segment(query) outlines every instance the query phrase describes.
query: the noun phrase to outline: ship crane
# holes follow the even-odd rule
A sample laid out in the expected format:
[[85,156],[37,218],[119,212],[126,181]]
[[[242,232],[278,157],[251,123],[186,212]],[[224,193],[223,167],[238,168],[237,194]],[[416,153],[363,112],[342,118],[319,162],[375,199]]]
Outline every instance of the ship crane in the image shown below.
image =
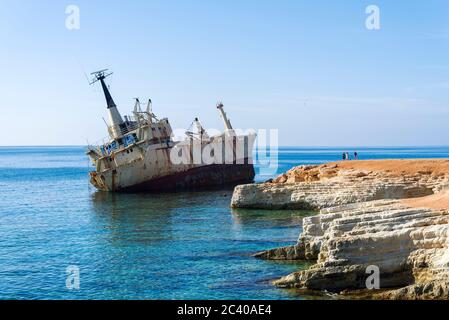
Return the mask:
[[146,123],[150,123],[157,122],[158,118],[153,114],[152,109],[152,102],[150,98],[148,101],[147,107],[145,111],[142,111],[141,104],[139,98],[133,98],[135,99],[135,103],[133,112],[135,119],[140,123],[138,124]]
[[217,105],[217,110],[218,108],[221,118],[222,118],[225,129],[225,133],[229,135],[233,135],[234,133],[234,131],[229,119],[228,119],[226,114],[223,109],[224,107],[223,103],[219,102]]
[[202,140],[209,140],[210,138],[206,131],[203,127],[201,123],[198,118],[195,118],[189,129],[194,125],[196,126],[197,132],[195,133],[189,130],[190,131],[186,131],[186,135],[193,138],[198,138]]

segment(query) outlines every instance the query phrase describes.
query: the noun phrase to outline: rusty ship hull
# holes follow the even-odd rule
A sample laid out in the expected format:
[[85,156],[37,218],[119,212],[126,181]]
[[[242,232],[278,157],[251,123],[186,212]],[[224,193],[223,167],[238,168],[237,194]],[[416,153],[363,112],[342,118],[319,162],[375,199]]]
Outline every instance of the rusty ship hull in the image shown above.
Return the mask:
[[253,165],[249,164],[215,164],[192,168],[186,171],[142,182],[132,186],[117,189],[114,191],[128,193],[151,192],[168,192],[188,190],[202,190],[206,188],[214,188],[220,186],[234,186],[238,184],[242,184],[249,183],[254,181],[255,173]]

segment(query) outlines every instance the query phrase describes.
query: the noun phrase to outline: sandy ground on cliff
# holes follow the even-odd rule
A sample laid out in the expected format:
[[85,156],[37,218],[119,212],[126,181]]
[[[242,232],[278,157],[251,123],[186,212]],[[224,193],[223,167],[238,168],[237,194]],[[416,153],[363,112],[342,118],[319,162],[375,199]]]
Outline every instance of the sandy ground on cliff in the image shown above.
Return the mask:
[[326,166],[330,166],[337,165],[339,169],[354,170],[364,170],[376,172],[385,172],[392,176],[411,175],[419,174],[440,175],[449,174],[449,159],[412,159],[410,160],[380,160],[346,161],[335,162],[327,164]]
[[410,207],[419,208],[428,208],[438,210],[449,210],[449,190],[440,193],[429,196],[419,198],[407,199],[400,201],[405,205]]
[[[355,170],[366,170],[376,172],[387,172],[388,175],[395,176],[423,174],[438,176],[449,174],[449,159],[414,159],[412,160],[377,160],[336,162],[328,165],[338,165],[338,169]],[[445,210],[449,209],[449,190],[433,195],[419,198],[407,199],[402,200],[401,202],[409,207],[424,208],[429,208],[439,210]]]

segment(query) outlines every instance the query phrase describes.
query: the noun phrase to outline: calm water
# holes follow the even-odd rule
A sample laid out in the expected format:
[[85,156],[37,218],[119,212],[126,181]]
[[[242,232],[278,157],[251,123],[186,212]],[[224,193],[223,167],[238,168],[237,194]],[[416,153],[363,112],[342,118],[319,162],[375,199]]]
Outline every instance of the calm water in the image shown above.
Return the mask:
[[[34,147],[20,148],[0,147],[0,299],[187,299],[304,299],[291,291],[274,289],[268,282],[305,266],[298,264],[261,261],[250,257],[253,252],[294,243],[301,231],[301,217],[311,213],[294,211],[232,211],[229,207],[232,190],[154,195],[129,195],[100,193],[88,186],[88,163],[82,147]],[[279,173],[299,164],[314,164],[341,159],[342,148],[284,148],[279,151]],[[358,149],[361,159],[396,158],[440,158],[449,156],[449,147],[432,148],[380,148]],[[79,266],[81,274],[81,286],[79,291],[66,290],[66,268],[70,265]],[[258,181],[269,178],[257,176]]]

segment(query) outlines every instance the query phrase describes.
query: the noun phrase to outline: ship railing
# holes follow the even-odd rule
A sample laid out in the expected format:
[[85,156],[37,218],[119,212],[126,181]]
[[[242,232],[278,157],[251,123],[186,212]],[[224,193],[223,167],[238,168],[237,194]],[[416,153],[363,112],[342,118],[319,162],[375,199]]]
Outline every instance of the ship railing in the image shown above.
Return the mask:
[[126,127],[121,129],[122,134],[125,135],[132,131],[134,131],[139,128],[139,123],[136,121],[132,121],[127,123],[126,122]]
[[137,123],[138,124],[141,126],[150,124],[151,122],[152,124],[151,116],[152,115],[147,112],[142,111],[140,112],[136,112],[132,113],[135,115],[128,115],[127,117],[128,121]]
[[110,137],[105,137],[93,143],[88,143],[87,148],[88,150],[92,150],[96,152],[99,155],[103,156],[107,156],[107,154],[105,151],[105,146],[109,144],[107,143],[110,143]]
[[[122,135],[123,136],[133,131],[134,131],[140,127],[138,122],[128,119],[128,121],[126,121],[124,126],[117,125],[111,126],[108,127],[108,131],[111,136],[118,136]],[[143,124],[142,122],[141,125]]]

